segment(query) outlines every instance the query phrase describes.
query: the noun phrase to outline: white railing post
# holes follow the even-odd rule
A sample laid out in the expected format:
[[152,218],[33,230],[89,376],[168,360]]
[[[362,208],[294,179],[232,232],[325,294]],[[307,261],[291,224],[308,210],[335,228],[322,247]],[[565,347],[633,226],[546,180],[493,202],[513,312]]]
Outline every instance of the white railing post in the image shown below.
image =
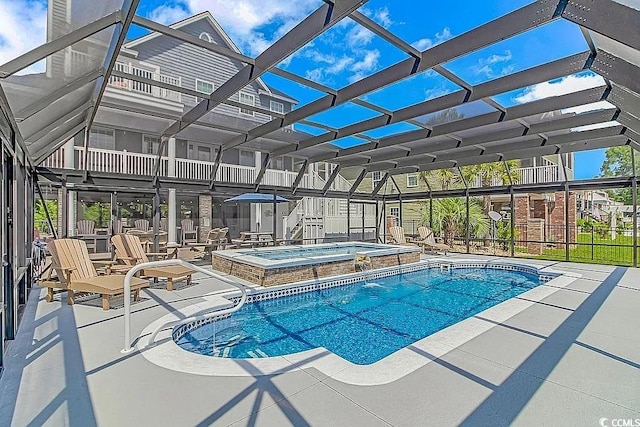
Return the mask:
[[128,163],[128,159],[127,150],[123,150],[122,152],[121,161],[121,173],[124,174],[128,174],[129,172]]
[[135,350],[132,346],[131,333],[131,281],[136,273],[146,268],[179,265],[194,270],[233,286],[240,290],[241,294],[241,298],[238,304],[228,309],[208,313],[202,315],[165,323],[161,325],[153,331],[149,338],[149,345],[151,345],[160,331],[168,326],[174,326],[195,321],[223,315],[230,314],[240,309],[246,301],[247,297],[246,290],[244,286],[216,273],[209,271],[180,259],[169,259],[171,260],[153,261],[136,265],[125,275],[124,284],[124,348],[120,351],[125,354]]

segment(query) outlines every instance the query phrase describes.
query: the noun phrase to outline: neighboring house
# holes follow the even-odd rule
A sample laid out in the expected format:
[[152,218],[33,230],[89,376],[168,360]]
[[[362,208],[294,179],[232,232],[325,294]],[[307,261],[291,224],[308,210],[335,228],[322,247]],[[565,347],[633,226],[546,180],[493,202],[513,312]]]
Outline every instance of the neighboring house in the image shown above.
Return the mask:
[[[556,209],[555,195],[529,194],[526,206],[523,200],[516,204],[516,222],[525,229],[529,218],[534,219],[543,219],[546,224],[544,237],[560,241],[560,234],[564,235],[564,229],[560,226],[564,224],[564,207]],[[566,175],[569,180],[573,180],[573,171],[574,159],[573,154],[564,154],[562,159],[557,155],[520,160],[520,165],[514,172],[517,183],[522,184],[545,183],[563,181],[565,174],[562,164],[566,164]],[[402,214],[399,202],[387,203],[387,223],[399,224],[401,216],[403,226],[407,234],[417,234],[417,228],[425,218],[426,205],[421,202],[406,201],[402,203]],[[430,189],[418,173],[394,175],[393,180],[388,179],[381,189],[379,194],[397,194],[426,193]],[[508,220],[511,214],[510,201],[510,195],[491,195],[490,200],[490,210],[494,210],[502,214],[504,219]],[[357,191],[371,192],[383,178],[385,172],[373,172],[368,174],[359,186]],[[483,183],[479,180],[469,183],[471,187],[481,187]],[[357,176],[344,173],[345,177],[353,183]],[[490,184],[495,185],[503,185],[502,180],[498,177]],[[464,188],[464,183],[456,182],[452,188]],[[574,207],[570,210],[575,212],[575,196],[571,196],[570,202]],[[548,208],[542,209],[541,203],[546,203]],[[533,205],[539,206],[538,210],[533,209]],[[431,187],[435,191],[441,189]],[[549,199],[555,200],[552,204]],[[558,196],[563,198],[564,194]]]

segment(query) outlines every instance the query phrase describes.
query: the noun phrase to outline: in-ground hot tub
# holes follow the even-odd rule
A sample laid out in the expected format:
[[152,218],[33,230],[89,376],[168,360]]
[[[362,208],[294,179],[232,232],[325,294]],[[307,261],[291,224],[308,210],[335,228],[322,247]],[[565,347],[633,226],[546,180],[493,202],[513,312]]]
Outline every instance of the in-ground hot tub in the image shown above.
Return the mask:
[[263,286],[272,286],[356,272],[356,258],[365,257],[373,269],[413,263],[420,261],[420,248],[411,246],[399,246],[382,244],[346,242],[342,243],[245,249],[218,251],[213,253],[212,261],[213,269],[224,273],[230,274],[255,284]]

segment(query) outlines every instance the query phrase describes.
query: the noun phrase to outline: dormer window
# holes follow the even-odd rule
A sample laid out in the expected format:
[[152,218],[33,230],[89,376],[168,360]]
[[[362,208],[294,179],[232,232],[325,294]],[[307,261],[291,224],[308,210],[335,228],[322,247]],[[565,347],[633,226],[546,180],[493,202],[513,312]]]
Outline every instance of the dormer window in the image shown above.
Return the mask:
[[202,32],[199,37],[200,39],[210,43],[213,43],[214,41],[213,37],[208,33],[206,32]]

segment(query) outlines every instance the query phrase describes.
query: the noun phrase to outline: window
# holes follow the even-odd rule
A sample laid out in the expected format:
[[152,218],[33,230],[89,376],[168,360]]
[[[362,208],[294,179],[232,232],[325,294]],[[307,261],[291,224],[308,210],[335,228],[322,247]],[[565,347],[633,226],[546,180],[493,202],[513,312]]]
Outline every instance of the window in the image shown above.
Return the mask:
[[[196,91],[199,92],[204,93],[208,95],[212,93],[214,90],[214,84],[209,82],[197,79],[196,80]],[[197,102],[199,102],[203,100],[205,98],[201,98],[197,97]]]
[[213,38],[210,34],[206,32],[202,32],[199,37],[200,39],[210,43],[214,43],[214,39]]
[[273,158],[271,163],[272,169],[280,170],[284,170],[284,160],[283,156],[281,156]]
[[208,162],[212,160],[211,155],[211,146],[199,144],[191,142],[188,145],[188,149],[187,156],[189,159],[202,161],[206,161]]
[[[143,135],[142,152],[148,154],[157,154],[158,152],[161,140],[159,137],[148,135]],[[162,155],[165,155],[167,148],[165,144]]]
[[382,172],[380,171],[373,171],[372,174],[371,178],[372,180],[372,188],[375,188],[378,183],[382,180]]
[[89,146],[93,148],[109,150],[115,150],[115,135],[113,129],[97,128],[92,128],[90,132],[89,141]]
[[400,208],[398,207],[391,207],[390,210],[390,215],[392,216],[396,216],[394,217],[399,218],[400,214]]
[[[254,106],[255,106],[255,99],[254,95],[245,93],[240,91],[239,96],[239,102],[243,104]],[[254,111],[242,108],[240,108],[240,113],[247,115],[254,116]]]
[[271,100],[270,103],[270,111],[276,112],[277,113],[284,114],[284,104],[282,103]]
[[254,153],[253,151],[241,150],[239,150],[239,164],[243,166],[255,166],[255,162]]
[[408,174],[407,177],[407,186],[408,188],[417,187],[418,185],[418,175],[416,174]]

